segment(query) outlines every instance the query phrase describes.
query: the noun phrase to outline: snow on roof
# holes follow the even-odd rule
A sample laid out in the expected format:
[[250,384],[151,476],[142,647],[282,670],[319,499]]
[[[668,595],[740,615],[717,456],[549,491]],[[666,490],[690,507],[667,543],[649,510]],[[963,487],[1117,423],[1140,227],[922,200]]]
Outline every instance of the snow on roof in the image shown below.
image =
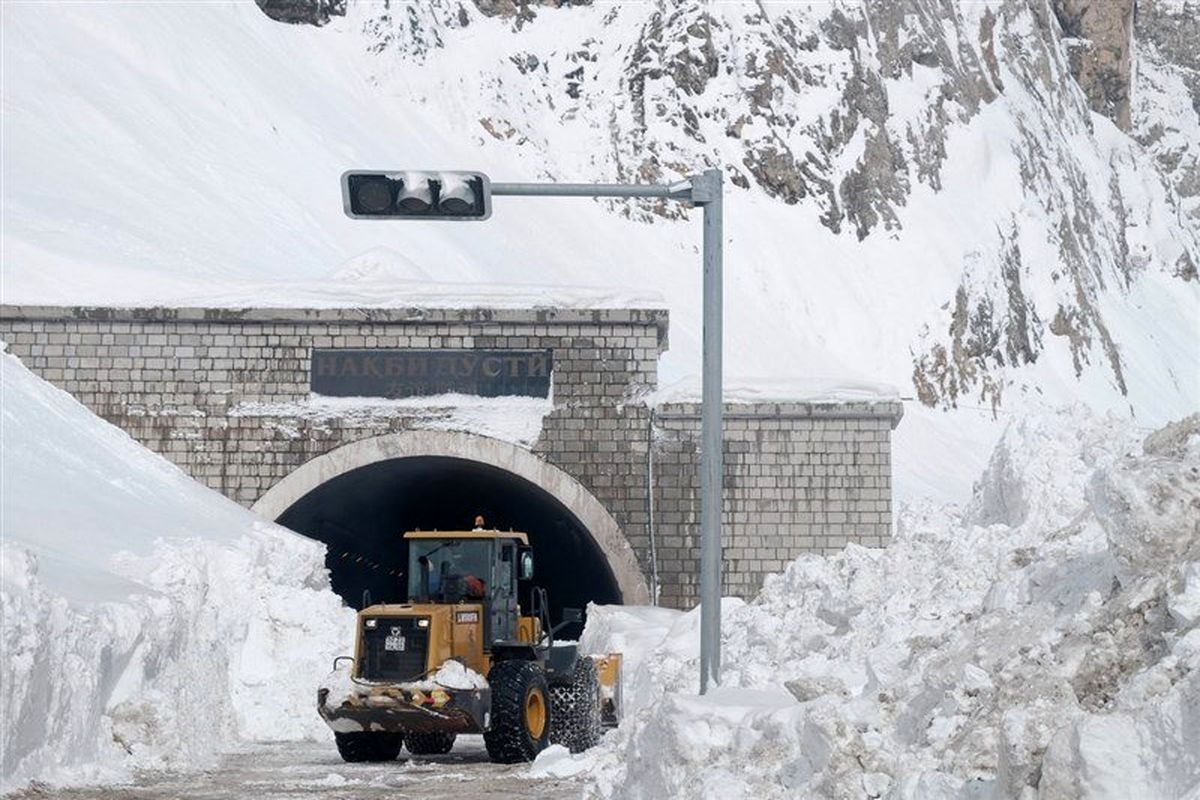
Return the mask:
[[[197,284],[180,283],[173,286],[133,281],[115,281],[101,294],[94,293],[88,297],[87,305],[127,307],[286,308],[328,308],[530,309],[665,309],[667,305],[659,293],[619,287],[517,283],[442,282],[374,274],[369,279],[331,278],[308,280],[239,281],[227,280]],[[78,297],[66,294],[28,297],[39,302],[79,305]]]
[[[873,382],[850,377],[814,377],[784,379],[765,377],[746,377],[726,379],[723,388],[724,401],[731,404],[788,403],[798,402],[809,403],[893,402],[901,400],[898,388],[888,384]],[[701,379],[695,375],[690,375],[665,385],[643,398],[647,405],[653,407],[679,403],[695,403],[701,401]]]
[[466,430],[525,447],[532,447],[541,436],[544,418],[554,410],[553,398],[506,396],[488,398],[452,393],[438,395],[406,398],[330,397],[313,394],[304,399],[280,403],[244,402],[230,409],[230,416],[270,417],[268,424],[285,437],[297,438],[301,433],[293,420],[300,418],[311,420],[318,426],[336,419],[347,419],[365,422],[390,418],[401,408],[409,412],[416,428],[436,430]]

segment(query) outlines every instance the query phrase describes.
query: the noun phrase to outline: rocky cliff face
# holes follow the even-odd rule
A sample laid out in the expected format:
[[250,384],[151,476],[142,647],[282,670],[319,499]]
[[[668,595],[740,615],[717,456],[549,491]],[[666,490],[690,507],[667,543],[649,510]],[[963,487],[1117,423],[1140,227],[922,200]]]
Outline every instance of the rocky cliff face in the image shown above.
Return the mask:
[[[906,332],[914,390],[927,405],[951,406],[964,401],[1000,405],[1009,387],[1035,385],[1032,368],[1053,352],[1078,377],[1099,372],[1114,392],[1128,393],[1125,344],[1113,330],[1111,309],[1145,280],[1194,283],[1200,256],[1200,171],[1196,153],[1197,24],[1182,0],[1142,1],[1134,15],[1133,0],[993,0],[977,4],[940,0],[872,0],[794,4],[670,2],[596,5],[515,0],[434,0],[361,6],[354,19],[380,57],[378,79],[400,97],[447,106],[448,124],[525,152],[545,176],[665,182],[713,165],[725,169],[735,193],[762,194],[823,226],[823,252],[852,255],[869,243],[958,236],[952,281],[932,281],[924,323]],[[953,214],[956,202],[985,208],[985,223],[963,232]],[[682,213],[675,207],[649,204],[622,210],[647,221]],[[978,175],[1003,186],[1003,193],[979,196]]]
[[1194,219],[1200,218],[1200,156],[1195,143],[1200,140],[1200,3],[1195,0],[1054,0],[1053,8],[1063,34],[1062,41],[1071,71],[1093,111],[1111,119],[1119,128],[1131,134],[1151,152],[1177,192],[1184,212]]
[[[1194,229],[1200,229],[1200,143],[1200,0],[1139,0],[1134,28],[1134,47],[1136,54],[1132,112],[1133,135],[1152,153],[1161,171],[1170,180],[1180,199],[1181,207]],[[1185,266],[1194,280],[1197,266],[1194,261]]]
[[1130,100],[1134,12],[1135,0],[1054,0],[1053,8],[1063,34],[1062,42],[1068,56],[1071,73],[1082,88],[1092,110],[1108,117],[1123,130],[1129,131],[1131,125]]
[[333,16],[344,16],[346,9],[346,0],[254,0],[260,9],[269,17],[277,21],[291,24],[326,25]]

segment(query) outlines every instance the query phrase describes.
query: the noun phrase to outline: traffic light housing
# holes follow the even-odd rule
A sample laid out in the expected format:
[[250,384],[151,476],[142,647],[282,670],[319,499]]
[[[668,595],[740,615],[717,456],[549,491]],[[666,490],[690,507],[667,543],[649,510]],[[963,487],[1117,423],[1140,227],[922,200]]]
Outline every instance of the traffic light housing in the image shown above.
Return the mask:
[[351,170],[343,174],[341,183],[345,213],[351,218],[362,219],[483,220],[491,215],[491,191],[489,178],[480,172],[372,171]]

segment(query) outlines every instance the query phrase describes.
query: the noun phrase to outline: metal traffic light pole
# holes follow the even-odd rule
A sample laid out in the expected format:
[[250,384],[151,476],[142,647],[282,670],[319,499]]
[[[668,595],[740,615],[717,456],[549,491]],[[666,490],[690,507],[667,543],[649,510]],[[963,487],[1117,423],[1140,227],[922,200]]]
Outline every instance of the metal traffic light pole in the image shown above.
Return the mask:
[[[486,219],[491,211],[489,196],[659,198],[691,203],[703,209],[703,315],[701,441],[701,554],[700,577],[701,618],[700,693],[705,693],[711,684],[720,683],[720,613],[722,482],[723,466],[722,405],[723,246],[722,171],[712,169],[675,184],[490,183],[482,173],[366,173],[351,171],[342,176],[343,196],[346,212],[352,218],[474,220]],[[439,176],[464,176],[475,183],[485,196],[476,198],[475,212],[442,214],[426,205],[421,211],[411,214],[393,206],[398,188],[417,179]],[[374,199],[354,200],[351,182],[362,176],[369,181],[387,181],[389,188]],[[359,207],[355,204],[377,201],[380,205]]]
[[710,683],[718,684],[720,679],[720,611],[723,444],[722,340],[723,316],[723,191],[721,170],[712,169],[675,185],[517,183],[491,183],[492,196],[567,196],[633,198],[663,198],[692,203],[703,209],[703,309],[701,445],[701,591],[700,693],[707,693]]

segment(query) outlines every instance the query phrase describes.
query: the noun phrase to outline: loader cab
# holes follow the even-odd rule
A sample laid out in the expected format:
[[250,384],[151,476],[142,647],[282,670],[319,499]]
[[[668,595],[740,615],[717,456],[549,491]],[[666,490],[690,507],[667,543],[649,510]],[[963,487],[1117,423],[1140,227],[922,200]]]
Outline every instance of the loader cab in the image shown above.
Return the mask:
[[454,604],[478,603],[483,606],[486,644],[518,640],[519,619],[518,584],[533,577],[533,561],[526,534],[477,528],[471,531],[439,532],[412,531],[404,534],[409,546],[408,599],[410,603]]

